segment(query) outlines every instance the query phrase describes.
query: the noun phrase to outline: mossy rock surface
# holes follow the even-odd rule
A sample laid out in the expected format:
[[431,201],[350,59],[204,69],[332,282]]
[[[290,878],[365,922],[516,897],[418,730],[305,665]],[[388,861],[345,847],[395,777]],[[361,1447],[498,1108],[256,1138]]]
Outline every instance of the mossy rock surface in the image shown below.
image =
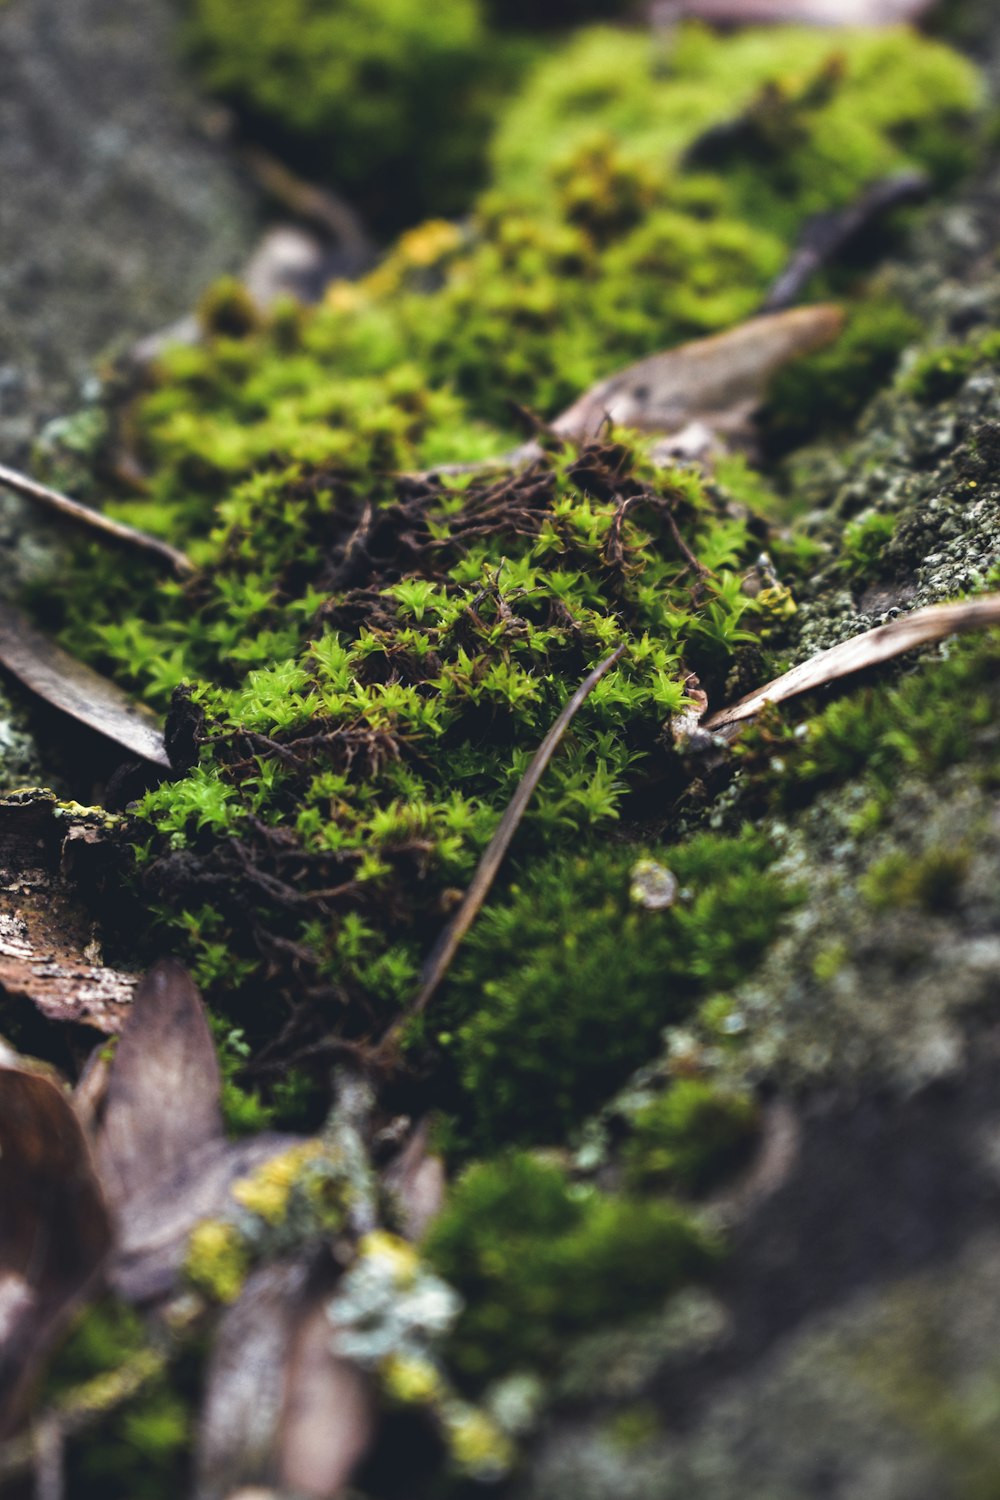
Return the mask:
[[[869,1469],[834,1463],[846,1446],[884,1455],[885,1495],[966,1494],[993,1451],[952,1378],[866,1397],[865,1318],[881,1338],[921,1285],[958,1330],[969,1318],[994,1199],[996,910],[996,642],[951,645],[762,719],[734,751],[684,740],[680,722],[703,690],[715,706],[895,611],[993,587],[1000,534],[992,426],[1000,413],[1000,371],[989,343],[890,370],[920,321],[934,340],[963,344],[956,306],[996,307],[993,269],[980,261],[1000,196],[989,177],[931,220],[914,256],[875,288],[845,276],[860,334],[775,392],[777,447],[796,442],[828,399],[831,430],[855,420],[858,364],[882,390],[851,441],[794,453],[764,477],[737,459],[711,473],[656,465],[631,434],[544,455],[518,474],[442,475],[433,465],[502,453],[511,440],[510,396],[546,417],[627,358],[737,321],[755,309],[809,214],[847,202],[874,173],[919,163],[943,186],[966,164],[978,84],[966,63],[909,35],[748,34],[722,41],[689,27],[665,59],[640,35],[590,32],[542,68],[495,142],[497,182],[466,227],[437,221],[409,232],[371,277],[334,285],[316,313],[285,305],[261,320],[226,286],[204,302],[205,342],[166,356],[145,392],[112,412],[115,433],[149,472],[149,492],[114,509],[190,548],[199,570],[183,589],[80,548],[69,592],[36,596],[38,611],[69,645],[165,709],[179,774],[132,807],[122,859],[152,947],[184,952],[213,1005],[232,1128],[316,1125],[328,1105],[330,1057],[370,1049],[407,1009],[420,969],[543,734],[589,668],[624,640],[627,654],[582,708],[543,783],[490,901],[428,1014],[411,1022],[381,1102],[385,1114],[434,1112],[454,1183],[426,1257],[467,1299],[440,1357],[457,1388],[498,1412],[518,1381],[549,1401],[549,1419],[511,1485],[522,1495],[743,1495],[749,1474],[769,1495],[851,1494]],[[959,1335],[970,1381],[996,1387],[983,1339]],[[963,249],[948,226],[965,212],[980,225]],[[593,95],[598,51],[620,58]],[[922,1444],[908,1448],[899,1433],[927,1416]],[[965,1246],[968,1279],[946,1267]]]

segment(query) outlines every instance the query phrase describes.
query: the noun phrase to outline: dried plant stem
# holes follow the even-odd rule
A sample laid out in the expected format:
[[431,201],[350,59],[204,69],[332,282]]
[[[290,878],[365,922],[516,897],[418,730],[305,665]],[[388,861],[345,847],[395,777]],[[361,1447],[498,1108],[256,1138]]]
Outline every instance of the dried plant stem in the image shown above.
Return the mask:
[[30,499],[63,517],[100,533],[117,542],[146,552],[166,562],[179,577],[193,574],[194,566],[186,555],[166,542],[113,519],[40,483],[13,469],[0,465],[0,483],[21,496]]
[[439,939],[425,963],[421,988],[413,1004],[393,1025],[384,1036],[378,1050],[383,1062],[392,1054],[406,1025],[425,1010],[446,974],[461,942],[473,923],[490,890],[532,796],[569,725],[584,702],[603,677],[621,660],[627,646],[623,642],[585,678],[563,709],[536,752],[481,859],[459,908]]
[[1000,594],[991,594],[952,604],[929,606],[853,637],[820,653],[730,706],[714,713],[702,721],[702,727],[710,731],[719,731],[753,717],[771,703],[779,703],[800,694],[813,691],[837,680],[888,661],[908,651],[939,641],[952,634],[981,630],[1000,625]]

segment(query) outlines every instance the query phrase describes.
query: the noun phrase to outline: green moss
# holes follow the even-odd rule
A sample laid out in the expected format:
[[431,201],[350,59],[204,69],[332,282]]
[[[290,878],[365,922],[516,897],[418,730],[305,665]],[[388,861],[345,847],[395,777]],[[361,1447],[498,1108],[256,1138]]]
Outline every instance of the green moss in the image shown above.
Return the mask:
[[923,403],[933,404],[944,400],[956,393],[975,369],[996,364],[1000,357],[1000,334],[990,333],[980,339],[958,345],[951,345],[929,350],[917,357],[901,381],[901,389]]
[[[297,0],[277,6],[260,0],[190,0],[186,37],[188,49],[208,89],[241,110],[253,131],[275,138],[301,161],[351,192],[366,193],[383,220],[399,223],[399,208],[458,207],[481,158],[500,41],[489,49],[477,0],[446,0],[431,12],[417,0],[337,0],[336,4]],[[380,180],[388,201],[378,202],[371,185]]]
[[551,1367],[567,1338],[658,1304],[678,1281],[708,1269],[718,1252],[715,1240],[693,1219],[671,1203],[604,1196],[591,1189],[573,1188],[560,1170],[524,1154],[513,1154],[493,1163],[471,1166],[456,1185],[426,1244],[427,1259],[464,1295],[467,1303],[450,1341],[449,1358],[455,1369],[474,1386],[515,1367]]
[[952,847],[932,847],[915,856],[898,850],[878,861],[866,872],[859,889],[871,904],[881,909],[903,905],[917,905],[929,912],[947,910],[955,905],[969,862],[968,851]]
[[[614,1090],[652,1053],[662,1026],[688,1018],[706,994],[741,977],[767,945],[797,897],[767,870],[774,852],[748,827],[738,839],[703,835],[658,856],[685,888],[685,899],[665,912],[630,908],[628,891],[635,851],[605,851],[600,857],[552,859],[536,866],[507,899],[486,909],[469,940],[438,1012],[448,1029],[444,1038],[463,1096],[458,1112],[459,1129],[478,1147],[558,1139]],[[695,1107],[684,1090],[667,1109]]]
[[944,46],[920,41],[904,29],[827,33],[804,28],[749,28],[721,44],[708,30],[691,24],[668,38],[593,27],[537,70],[529,86],[505,114],[492,149],[498,185],[540,203],[552,154],[571,156],[600,128],[626,142],[632,158],[657,171],[664,159],[676,161],[713,127],[742,118],[742,129],[732,129],[699,149],[699,160],[724,170],[724,192],[741,214],[776,224],[850,200],[862,185],[900,166],[908,150],[946,173],[954,171],[966,149],[948,123],[968,113],[980,96],[974,73]]
[[[135,1311],[109,1298],[81,1313],[47,1375],[41,1398],[43,1404],[73,1410],[81,1406],[94,1413],[79,1436],[68,1441],[64,1458],[67,1485],[70,1493],[99,1493],[111,1500],[165,1500],[187,1490],[197,1388],[194,1359],[189,1355],[167,1367],[151,1347],[149,1334]],[[147,1372],[123,1403],[117,1397],[118,1373],[142,1368]]]
[[635,1115],[624,1158],[627,1180],[633,1188],[663,1185],[695,1194],[710,1188],[745,1158],[757,1130],[759,1110],[751,1096],[724,1090],[702,1079],[681,1079]]
[[951,643],[947,658],[910,675],[895,686],[880,684],[841,696],[809,721],[807,729],[797,734],[791,717],[770,713],[747,732],[736,753],[751,769],[769,765],[777,750],[782,763],[781,775],[768,782],[768,795],[785,809],[802,803],[824,788],[863,777],[870,793],[859,814],[865,827],[878,827],[883,800],[892,796],[904,772],[931,779],[948,767],[969,760],[973,773],[988,787],[996,783],[996,771],[989,753],[995,743],[996,687],[1000,648],[994,640]]
[[841,553],[838,563],[839,567],[855,581],[862,581],[876,572],[884,547],[894,534],[897,519],[894,515],[873,511],[848,522],[843,531],[841,541]]
[[761,420],[770,453],[775,456],[805,442],[816,441],[821,435],[849,428],[878,389],[892,376],[903,350],[920,337],[920,323],[898,302],[880,295],[877,289],[854,305],[843,333],[833,346],[804,358],[775,376]]

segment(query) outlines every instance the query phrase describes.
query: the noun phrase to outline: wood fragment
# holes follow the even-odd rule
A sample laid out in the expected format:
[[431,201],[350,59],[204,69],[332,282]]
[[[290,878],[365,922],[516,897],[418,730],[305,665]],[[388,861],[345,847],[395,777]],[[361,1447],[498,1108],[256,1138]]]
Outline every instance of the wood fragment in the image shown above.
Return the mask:
[[445,929],[425,963],[420,991],[412,1005],[385,1034],[377,1050],[384,1061],[391,1057],[406,1025],[424,1011],[444,978],[463,938],[471,926],[490,890],[531,798],[569,725],[586,699],[601,680],[622,659],[627,643],[622,643],[585,678],[563,709],[534,756],[502,817],[494,835],[482,856],[465,895],[452,920]]
[[753,717],[767,706],[822,687],[834,681],[888,661],[906,652],[938,641],[952,634],[986,629],[1000,624],[1000,597],[998,593],[959,603],[930,606],[860,634],[820,653],[727,708],[718,711],[703,721],[702,727],[710,731],[718,731]]
[[162,540],[131,527],[62,494],[27,476],[4,465],[0,465],[0,484],[48,509],[59,516],[88,528],[115,542],[138,549],[167,563],[178,576],[188,576],[194,572],[194,565],[184,553]]
[[168,770],[170,766],[162,732],[155,714],[129,697],[118,686],[69,654],[32,625],[25,615],[10,604],[0,603],[0,662],[30,690],[56,708],[99,733],[133,755]]
[[811,277],[838,255],[870,225],[897,207],[921,201],[929,193],[929,179],[925,173],[916,170],[897,173],[873,183],[854,203],[845,208],[816,216],[807,221],[787,265],[773,284],[760,308],[763,314],[788,308],[797,301]]
[[97,878],[103,856],[99,811],[62,807],[52,792],[31,789],[0,797],[0,993],[29,999],[48,1020],[84,1024],[106,1034],[118,1032],[125,1021],[138,975],[103,963],[99,930],[78,891]]

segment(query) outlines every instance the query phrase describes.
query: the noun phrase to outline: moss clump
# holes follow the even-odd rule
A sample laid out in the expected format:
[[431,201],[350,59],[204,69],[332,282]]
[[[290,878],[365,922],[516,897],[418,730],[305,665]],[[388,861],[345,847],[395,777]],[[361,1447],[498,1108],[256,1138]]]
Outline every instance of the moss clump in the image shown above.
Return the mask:
[[836,700],[808,722],[808,730],[797,735],[791,721],[772,714],[749,731],[736,752],[752,768],[771,763],[776,752],[781,760],[781,775],[769,781],[768,796],[784,808],[800,805],[821,790],[863,776],[871,793],[859,815],[868,826],[878,826],[880,807],[895,794],[900,775],[908,772],[929,780],[948,767],[966,761],[973,763],[973,774],[987,787],[997,784],[996,766],[988,752],[995,743],[996,686],[1000,649],[994,640],[950,644],[948,658],[908,677],[894,687],[871,687]]
[[467,1303],[452,1335],[448,1352],[451,1365],[475,1387],[497,1374],[522,1366],[550,1367],[558,1357],[564,1340],[601,1324],[656,1305],[678,1281],[707,1270],[719,1248],[711,1235],[686,1213],[671,1203],[604,1196],[589,1188],[574,1188],[559,1169],[524,1154],[511,1154],[493,1162],[471,1166],[458,1181],[426,1245],[427,1258],[462,1294]]
[[774,457],[825,433],[849,428],[878,389],[892,377],[903,351],[918,339],[921,329],[919,322],[898,302],[882,297],[876,288],[853,307],[844,332],[833,347],[808,356],[775,376],[761,420],[769,453]]
[[975,75],[953,52],[901,28],[828,34],[808,28],[749,28],[721,43],[709,30],[690,24],[668,38],[593,27],[537,69],[528,87],[505,113],[491,152],[499,187],[540,204],[546,192],[549,160],[576,154],[600,128],[627,145],[631,159],[660,175],[663,161],[686,160],[716,180],[729,210],[740,217],[794,231],[802,216],[850,201],[865,184],[916,159],[946,179],[968,163],[969,142],[953,129],[980,98]]
[[933,847],[915,856],[900,850],[889,854],[869,868],[861,883],[861,892],[872,905],[880,909],[906,905],[918,905],[931,914],[955,907],[969,863],[969,852],[963,848]]
[[964,344],[950,345],[926,351],[915,360],[901,381],[901,389],[923,403],[930,405],[945,400],[956,393],[975,369],[997,364],[1000,359],[1000,333],[990,333],[981,338]]
[[[635,851],[605,851],[600,857],[551,859],[537,866],[507,900],[488,907],[471,935],[439,1010],[448,1028],[443,1039],[462,1092],[457,1125],[479,1150],[512,1141],[536,1143],[560,1139],[652,1053],[662,1027],[686,1019],[707,994],[740,978],[767,946],[797,896],[767,869],[775,855],[766,840],[747,827],[737,839],[703,834],[661,856],[684,888],[685,898],[666,911],[644,911],[629,906],[629,879]],[[684,1109],[693,1102],[684,1091],[668,1109]]]
[[634,1188],[662,1185],[697,1194],[711,1187],[744,1158],[756,1135],[760,1110],[752,1096],[723,1089],[702,1079],[680,1079],[654,1101],[639,1110],[632,1121],[632,1132],[624,1153],[627,1181]]
[[400,197],[406,210],[457,207],[481,156],[488,117],[475,95],[482,86],[488,50],[477,0],[445,0],[431,12],[417,0],[292,0],[279,6],[260,0],[191,0],[186,33],[188,49],[208,90],[240,109],[252,131],[275,139],[301,161],[353,193],[370,193],[373,180],[381,180],[382,216],[398,223]]

